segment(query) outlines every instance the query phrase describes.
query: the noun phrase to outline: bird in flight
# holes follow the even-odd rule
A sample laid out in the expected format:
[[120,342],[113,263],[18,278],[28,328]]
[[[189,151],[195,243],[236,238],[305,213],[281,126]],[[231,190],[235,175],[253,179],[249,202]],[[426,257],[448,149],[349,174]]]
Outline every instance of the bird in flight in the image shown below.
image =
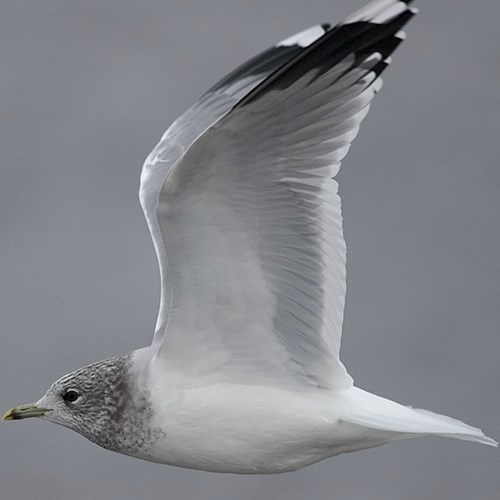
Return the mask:
[[216,84],[170,126],[146,160],[141,174],[140,199],[158,258],[161,278],[161,302],[152,345],[86,366],[58,379],[37,403],[14,407],[3,416],[5,420],[38,417],[70,428],[104,448],[149,461],[208,471],[242,473],[275,473],[294,470],[336,455],[420,436],[435,435],[497,445],[480,430],[450,417],[407,407],[357,388],[339,358],[346,284],[346,249],[342,231],[341,205],[335,177],[382,82],[380,76],[390,62],[392,53],[405,38],[403,27],[417,13],[408,0],[375,0],[336,26],[318,25],[284,40],[239,67]]

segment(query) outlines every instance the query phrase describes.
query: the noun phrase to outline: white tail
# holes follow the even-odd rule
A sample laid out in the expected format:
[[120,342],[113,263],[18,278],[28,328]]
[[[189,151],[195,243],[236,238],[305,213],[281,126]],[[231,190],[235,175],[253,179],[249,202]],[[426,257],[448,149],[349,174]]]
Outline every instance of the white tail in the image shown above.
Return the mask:
[[346,412],[342,419],[348,422],[365,427],[400,433],[420,435],[434,435],[476,442],[491,446],[498,447],[498,442],[484,435],[482,431],[463,422],[444,415],[437,414],[430,411],[403,406],[393,401],[372,394],[355,387],[345,391]]

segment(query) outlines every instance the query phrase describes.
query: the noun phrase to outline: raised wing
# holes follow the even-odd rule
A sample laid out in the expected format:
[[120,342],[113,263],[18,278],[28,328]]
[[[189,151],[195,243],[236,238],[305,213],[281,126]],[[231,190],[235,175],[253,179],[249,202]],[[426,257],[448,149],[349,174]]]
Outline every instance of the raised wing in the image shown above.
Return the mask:
[[259,383],[281,385],[301,383],[336,389],[349,387],[353,382],[339,359],[339,352],[345,293],[345,246],[342,234],[340,203],[335,176],[381,83],[379,76],[388,64],[390,55],[404,37],[400,29],[414,14],[406,2],[382,0],[371,5],[371,21],[364,20],[366,9],[346,23],[333,28],[279,68],[247,94],[227,113],[198,137],[169,171],[161,189],[157,213],[158,227],[164,242],[170,268],[171,295],[166,331],[157,358],[172,376],[178,375],[187,384],[222,382]]
[[248,61],[220,81],[208,91],[189,109],[171,125],[145,161],[142,172],[139,195],[142,207],[151,233],[159,264],[161,280],[161,300],[153,344],[161,342],[165,330],[170,300],[169,274],[164,244],[159,228],[156,213],[161,187],[166,176],[170,169],[197,137],[216,121],[228,112],[244,96],[279,68],[324,34],[329,26],[315,26],[282,41]]

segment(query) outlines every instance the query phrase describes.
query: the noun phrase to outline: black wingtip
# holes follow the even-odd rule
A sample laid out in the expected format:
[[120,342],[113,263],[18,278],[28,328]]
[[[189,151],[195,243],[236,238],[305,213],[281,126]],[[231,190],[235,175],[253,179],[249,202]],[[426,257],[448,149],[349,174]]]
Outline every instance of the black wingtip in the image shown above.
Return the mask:
[[[301,51],[240,100],[232,109],[244,106],[272,88],[288,86],[303,74],[315,68],[319,70],[318,75],[329,70],[349,54],[363,58],[371,53],[378,52],[386,59],[404,39],[397,34],[401,29],[418,11],[413,8],[408,8],[383,23],[377,23],[368,21],[357,21],[340,24],[326,31],[324,35],[319,38]],[[387,62],[383,61],[375,68],[378,76],[387,66]],[[409,4],[411,0],[402,3]]]

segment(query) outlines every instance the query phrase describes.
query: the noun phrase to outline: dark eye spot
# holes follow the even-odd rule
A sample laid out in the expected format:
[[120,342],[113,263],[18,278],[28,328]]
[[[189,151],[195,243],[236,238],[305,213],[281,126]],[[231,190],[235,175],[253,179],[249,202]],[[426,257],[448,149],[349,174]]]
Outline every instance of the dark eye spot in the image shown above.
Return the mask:
[[75,402],[80,396],[80,394],[76,391],[72,389],[69,389],[64,393],[62,397],[65,402]]

